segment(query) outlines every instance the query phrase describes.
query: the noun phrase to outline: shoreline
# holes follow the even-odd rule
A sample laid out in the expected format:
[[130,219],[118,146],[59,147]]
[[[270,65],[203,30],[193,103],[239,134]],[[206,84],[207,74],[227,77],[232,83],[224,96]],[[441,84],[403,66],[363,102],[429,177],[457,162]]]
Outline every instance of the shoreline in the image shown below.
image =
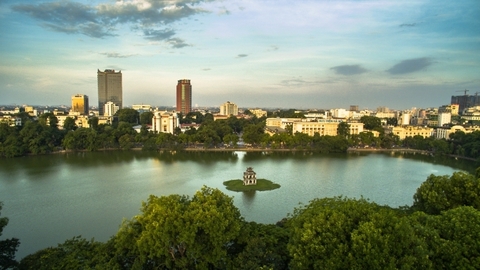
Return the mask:
[[[167,151],[174,152],[178,151],[193,152],[233,152],[237,151],[246,152],[302,152],[315,151],[310,149],[287,149],[283,148],[279,149],[263,148],[246,147],[236,148],[231,147],[229,148],[200,148],[191,147],[178,150],[170,149],[159,149],[155,151],[162,152]],[[406,148],[393,148],[389,149],[377,148],[353,148],[349,147],[345,153],[414,153],[425,155],[436,156],[433,152],[422,150]],[[143,151],[142,148],[132,148],[128,150],[124,150],[116,148],[109,148],[105,149],[99,149],[95,151],[83,150],[64,150],[54,151],[47,154],[62,154],[78,152],[90,152],[113,151]],[[444,155],[456,159],[461,159],[468,160],[476,162],[477,159],[455,155]],[[25,156],[30,156],[34,154],[28,154]]]

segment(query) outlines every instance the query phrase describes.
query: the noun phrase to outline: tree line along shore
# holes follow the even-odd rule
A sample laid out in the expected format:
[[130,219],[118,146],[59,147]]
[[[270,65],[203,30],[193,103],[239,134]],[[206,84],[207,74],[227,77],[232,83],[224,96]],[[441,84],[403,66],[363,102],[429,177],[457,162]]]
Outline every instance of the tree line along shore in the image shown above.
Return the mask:
[[[98,118],[90,118],[90,128],[77,127],[73,118],[67,118],[62,128],[58,128],[58,121],[52,113],[46,113],[34,119],[24,112],[18,115],[22,120],[22,126],[10,126],[6,123],[0,123],[0,157],[14,157],[68,151],[94,151],[116,149],[128,150],[137,149],[148,151],[166,150],[171,151],[276,151],[312,151],[324,153],[339,153],[367,151],[394,151],[427,153],[433,155],[447,155],[478,160],[480,155],[480,131],[469,133],[458,132],[451,134],[449,139],[424,138],[420,136],[408,137],[402,140],[392,134],[385,134],[378,118],[370,116],[360,119],[368,123],[366,133],[350,135],[347,127],[339,125],[338,136],[321,136],[317,133],[312,136],[302,133],[289,131],[271,135],[265,132],[265,117],[237,118],[233,116],[227,119],[214,121],[211,114],[203,115],[197,112],[181,117],[182,121],[190,123],[194,120],[201,126],[182,132],[179,128],[173,133],[155,133],[147,130],[152,118],[150,112],[140,114],[132,109],[122,109],[117,112],[117,120],[112,125],[98,124]],[[140,122],[141,128],[139,133],[132,127]],[[293,115],[280,115],[284,117],[302,117],[294,113]],[[371,131],[377,131],[380,135],[376,138]]]

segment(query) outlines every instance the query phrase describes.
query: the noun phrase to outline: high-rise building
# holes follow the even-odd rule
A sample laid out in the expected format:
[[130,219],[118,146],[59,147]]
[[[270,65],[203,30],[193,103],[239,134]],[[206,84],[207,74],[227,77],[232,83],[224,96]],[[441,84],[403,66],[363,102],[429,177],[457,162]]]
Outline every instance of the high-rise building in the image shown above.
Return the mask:
[[451,104],[458,104],[459,106],[459,112],[462,113],[465,109],[476,106],[480,106],[480,99],[478,95],[468,95],[466,94],[468,90],[465,90],[465,95],[459,96],[452,96],[451,99]]
[[77,94],[71,97],[72,103],[71,112],[80,114],[81,115],[88,115],[89,111],[89,103],[88,96],[86,95],[81,94]]
[[104,105],[108,102],[112,102],[116,105],[121,109],[123,108],[123,100],[122,79],[122,75],[121,71],[117,72],[114,70],[106,70],[103,72],[99,70],[97,71],[98,91],[98,103],[99,115],[104,115]]
[[228,115],[226,116],[234,115],[234,116],[238,115],[238,107],[236,104],[232,103],[229,101],[227,101],[227,102],[221,105],[220,108],[220,115]]
[[176,110],[184,115],[188,114],[191,110],[192,106],[192,87],[190,83],[190,80],[184,79],[180,80],[178,80],[178,83],[176,89]]

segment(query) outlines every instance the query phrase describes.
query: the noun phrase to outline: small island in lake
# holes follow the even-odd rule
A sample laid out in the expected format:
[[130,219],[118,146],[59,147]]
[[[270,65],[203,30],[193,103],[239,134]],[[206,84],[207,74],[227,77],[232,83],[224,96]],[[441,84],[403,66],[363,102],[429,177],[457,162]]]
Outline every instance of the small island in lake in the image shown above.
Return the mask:
[[243,180],[239,179],[232,179],[234,180],[229,180],[222,183],[226,186],[227,191],[228,190],[241,192],[239,191],[256,191],[254,190],[263,191],[273,190],[281,187],[279,186],[281,185],[272,182],[272,181],[265,179],[257,179],[257,184],[255,185],[243,185]]
[[227,189],[233,191],[256,191],[254,190],[263,191],[276,189],[280,187],[280,185],[268,180],[264,179],[256,179],[256,173],[254,172],[252,167],[248,167],[244,173],[243,180],[239,179],[230,180],[223,182]]

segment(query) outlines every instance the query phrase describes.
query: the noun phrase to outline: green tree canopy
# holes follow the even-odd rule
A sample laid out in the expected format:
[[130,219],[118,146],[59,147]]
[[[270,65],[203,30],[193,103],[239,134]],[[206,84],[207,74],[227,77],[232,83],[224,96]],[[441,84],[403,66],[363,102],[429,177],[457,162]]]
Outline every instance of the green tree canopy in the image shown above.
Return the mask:
[[426,243],[419,238],[415,236],[415,230],[401,214],[391,208],[378,206],[363,199],[358,200],[335,197],[336,198],[315,199],[304,207],[295,209],[294,213],[287,225],[291,232],[290,240],[288,244],[289,253],[292,257],[290,265],[292,269],[396,269],[400,268],[409,269],[424,269],[429,268],[431,262],[427,260],[428,250]]
[[116,117],[117,115],[119,123],[120,122],[126,122],[132,124],[137,124],[139,120],[139,112],[136,110],[129,108],[125,108],[123,109],[119,109],[115,114]]
[[350,125],[346,122],[340,122],[337,128],[337,135],[342,137],[344,138],[348,138],[350,135]]
[[49,247],[38,251],[23,258],[20,262],[19,269],[43,270],[58,269],[104,269],[108,268],[107,264],[109,259],[107,247],[108,244],[94,241],[93,239],[89,241],[79,236],[76,236],[60,244],[56,247]]
[[425,182],[423,182],[414,195],[413,209],[425,212],[429,214],[440,214],[440,212],[462,206],[471,206],[480,211],[480,179],[473,175],[461,172],[456,172],[449,176],[448,175],[440,176],[430,175]]
[[145,125],[151,125],[152,123],[153,116],[153,112],[147,111],[149,112],[144,112],[141,114],[140,115],[140,124]]
[[204,187],[190,199],[186,196],[174,195],[159,197],[151,195],[147,203],[142,204],[142,213],[131,220],[124,222],[116,237],[118,252],[122,254],[118,261],[121,266],[130,265],[135,268],[171,268],[192,269],[225,268],[227,264],[226,258],[230,243],[238,236],[242,222],[239,210],[233,204],[233,200],[217,189]]
[[71,117],[67,117],[64,121],[63,129],[66,131],[68,131],[75,130],[77,127],[75,121],[76,120]]
[[377,128],[381,128],[381,122],[380,118],[373,116],[365,116],[367,115],[360,117],[360,123],[361,121],[364,125],[364,128],[370,130],[374,130]]

